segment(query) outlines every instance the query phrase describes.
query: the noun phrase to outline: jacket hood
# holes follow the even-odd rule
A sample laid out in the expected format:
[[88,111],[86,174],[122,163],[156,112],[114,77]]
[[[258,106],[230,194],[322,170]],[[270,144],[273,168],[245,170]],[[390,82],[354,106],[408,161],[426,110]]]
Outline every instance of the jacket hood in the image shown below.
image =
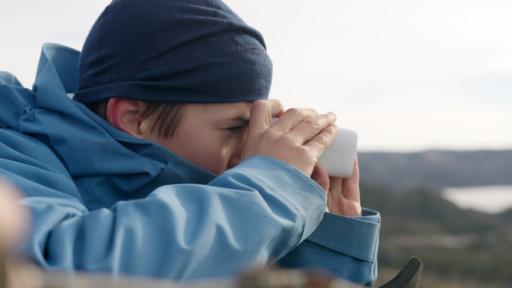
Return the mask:
[[113,205],[116,201],[144,197],[158,186],[169,184],[188,183],[206,184],[213,179],[215,175],[177,156],[158,144],[136,138],[115,128],[82,104],[71,99],[77,88],[79,52],[70,48],[55,44],[44,44],[42,50],[35,82],[32,90],[23,88],[13,75],[5,73],[0,74],[0,127],[9,128],[33,137],[48,146],[56,155],[67,169],[81,193],[87,207],[91,209],[98,208],[106,203]]

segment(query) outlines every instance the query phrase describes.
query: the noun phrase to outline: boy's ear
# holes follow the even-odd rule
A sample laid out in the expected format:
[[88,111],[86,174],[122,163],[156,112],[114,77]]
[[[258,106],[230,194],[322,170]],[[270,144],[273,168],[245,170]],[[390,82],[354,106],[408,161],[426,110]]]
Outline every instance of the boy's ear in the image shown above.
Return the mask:
[[136,137],[143,138],[145,132],[142,125],[144,121],[141,116],[146,107],[146,103],[142,101],[133,100],[117,98],[111,98],[108,102],[106,112],[106,117],[108,122],[113,126],[119,129]]

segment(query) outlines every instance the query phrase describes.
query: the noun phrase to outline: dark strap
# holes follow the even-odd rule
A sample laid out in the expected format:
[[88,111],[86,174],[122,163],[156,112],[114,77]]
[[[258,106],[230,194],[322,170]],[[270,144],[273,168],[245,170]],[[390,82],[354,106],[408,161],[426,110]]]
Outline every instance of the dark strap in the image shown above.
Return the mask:
[[413,256],[409,261],[394,278],[380,287],[381,288],[415,288],[419,287],[419,284],[423,267],[424,266],[421,260]]

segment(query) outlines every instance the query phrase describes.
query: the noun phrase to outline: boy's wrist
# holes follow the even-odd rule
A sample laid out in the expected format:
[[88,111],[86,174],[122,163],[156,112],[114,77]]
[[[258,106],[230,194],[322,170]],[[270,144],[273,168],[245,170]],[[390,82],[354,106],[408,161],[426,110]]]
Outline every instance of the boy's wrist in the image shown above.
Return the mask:
[[343,204],[337,206],[336,209],[326,209],[326,212],[341,216],[362,216],[362,208],[360,204],[356,202],[349,202],[341,203]]

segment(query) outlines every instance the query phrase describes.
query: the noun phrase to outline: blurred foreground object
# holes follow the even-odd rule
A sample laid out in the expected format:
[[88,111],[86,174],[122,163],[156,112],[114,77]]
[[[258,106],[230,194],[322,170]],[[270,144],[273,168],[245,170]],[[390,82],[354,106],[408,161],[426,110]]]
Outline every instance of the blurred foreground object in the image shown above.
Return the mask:
[[113,288],[190,288],[282,288],[288,288],[299,287],[304,288],[311,287],[354,288],[363,287],[351,283],[336,279],[323,273],[267,268],[257,269],[244,273],[237,279],[216,279],[206,280],[184,283],[175,283],[154,279],[127,277],[113,278],[109,275],[79,274],[69,274],[50,272],[46,272],[30,266],[22,265],[10,265],[8,272],[8,276],[9,282],[0,283],[0,288]]
[[[150,288],[257,288],[357,288],[362,286],[343,281],[321,271],[313,271],[289,269],[268,268],[254,269],[241,274],[238,279],[215,279],[184,283],[175,283],[154,279],[127,277],[113,278],[109,275],[75,274],[68,274],[42,271],[32,266],[11,263],[7,272],[7,278],[1,278],[0,288],[137,288],[141,287]],[[379,288],[414,288],[418,287],[423,266],[422,262],[417,258],[413,257],[394,279]]]
[[240,288],[291,288],[295,287],[299,288],[350,288],[363,287],[363,286],[347,282],[333,277],[333,276],[322,271],[313,271],[293,269],[287,269],[263,268],[261,269],[256,269],[242,274],[239,278],[235,287]]
[[7,278],[7,258],[10,252],[16,248],[16,247],[23,238],[24,230],[25,232],[27,218],[23,209],[19,204],[19,194],[16,188],[6,182],[2,179],[0,179],[0,288],[4,288],[6,286]]
[[15,248],[15,247],[23,237],[26,226],[27,217],[23,208],[19,203],[19,193],[16,188],[0,178],[0,251],[7,251]]
[[[238,285],[233,286],[239,288],[329,288],[347,288],[364,287],[335,278],[331,275],[318,271],[292,270],[285,270],[265,268],[263,269],[255,270],[242,274],[238,281]],[[404,267],[399,272],[394,278],[379,288],[415,288],[419,287],[420,280],[423,267],[423,263],[416,257],[412,257]]]

